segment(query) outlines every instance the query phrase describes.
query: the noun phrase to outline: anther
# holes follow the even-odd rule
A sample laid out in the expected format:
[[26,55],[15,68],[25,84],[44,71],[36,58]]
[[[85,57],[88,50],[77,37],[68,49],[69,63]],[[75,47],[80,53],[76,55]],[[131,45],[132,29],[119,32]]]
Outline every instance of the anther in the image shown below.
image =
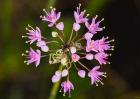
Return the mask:
[[100,22],[104,21],[104,18],[102,18]]
[[25,54],[23,53],[20,55],[25,56]]
[[87,14],[86,17],[87,17],[91,14]]

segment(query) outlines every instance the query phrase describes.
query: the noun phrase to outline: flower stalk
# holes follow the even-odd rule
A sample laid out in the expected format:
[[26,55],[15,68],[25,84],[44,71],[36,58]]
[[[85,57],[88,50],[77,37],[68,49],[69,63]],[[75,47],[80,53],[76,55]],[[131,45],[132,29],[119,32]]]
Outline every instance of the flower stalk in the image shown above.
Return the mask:
[[[50,95],[48,99],[55,99],[58,91],[58,89],[60,85],[61,80],[61,78],[58,82],[54,83],[52,88],[51,91]],[[59,68],[60,71],[62,71],[62,65],[60,65]]]

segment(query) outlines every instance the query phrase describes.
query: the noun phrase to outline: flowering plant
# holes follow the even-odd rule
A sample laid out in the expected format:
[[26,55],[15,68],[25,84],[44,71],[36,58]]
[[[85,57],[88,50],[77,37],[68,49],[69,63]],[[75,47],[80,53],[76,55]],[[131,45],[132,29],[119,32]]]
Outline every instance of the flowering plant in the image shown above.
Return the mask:
[[[100,24],[104,19],[97,21],[97,14],[94,18],[93,16],[91,23],[89,22],[88,15],[85,10],[83,11],[82,12],[80,8],[81,6],[79,3],[79,5],[74,12],[74,17],[75,21],[73,24],[72,31],[68,40],[65,39],[64,27],[65,27],[63,22],[59,21],[59,20],[61,16],[61,12],[56,12],[56,9],[51,7],[51,11],[47,12],[44,8],[43,10],[46,14],[39,17],[45,22],[48,23],[48,27],[57,27],[55,28],[59,31],[53,31],[52,33],[52,37],[55,38],[59,38],[60,40],[49,41],[44,37],[42,35],[41,31],[39,27],[34,28],[29,25],[26,29],[28,32],[26,36],[22,36],[23,38],[27,38],[29,40],[25,42],[31,44],[35,43],[38,48],[37,50],[33,50],[31,47],[29,51],[26,51],[26,54],[22,54],[23,56],[27,56],[27,61],[24,62],[28,64],[27,65],[34,63],[36,67],[39,66],[41,58],[46,56],[41,54],[43,53],[47,53],[49,57],[49,63],[52,64],[60,64],[61,68],[55,72],[55,73],[52,77],[52,81],[53,83],[57,83],[63,77],[67,79],[61,83],[61,87],[60,92],[62,91],[64,92],[63,96],[64,95],[68,92],[70,97],[70,91],[74,89],[74,85],[73,84],[70,80],[70,74],[69,70],[75,67],[77,71],[78,76],[82,78],[85,78],[87,73],[91,80],[91,84],[95,84],[97,87],[100,82],[103,86],[102,77],[106,77],[106,73],[99,70],[101,65],[109,63],[107,60],[108,56],[110,56],[110,54],[108,54],[108,50],[112,50],[115,48],[109,44],[115,40],[112,40],[108,41],[108,37],[103,37],[100,39],[93,40],[94,35],[106,28],[104,27],[100,27]],[[92,66],[91,69],[87,68],[80,60],[84,60],[82,59],[86,59],[87,61],[96,60],[98,61],[99,65],[97,66]],[[78,31],[80,30],[82,23],[86,28],[87,32],[85,32],[79,39],[78,35]],[[57,49],[53,50],[49,48],[49,44],[53,44],[51,43],[59,43],[61,46]],[[77,67],[76,63],[77,64],[80,64],[81,67]],[[86,46],[81,42],[84,41]]]

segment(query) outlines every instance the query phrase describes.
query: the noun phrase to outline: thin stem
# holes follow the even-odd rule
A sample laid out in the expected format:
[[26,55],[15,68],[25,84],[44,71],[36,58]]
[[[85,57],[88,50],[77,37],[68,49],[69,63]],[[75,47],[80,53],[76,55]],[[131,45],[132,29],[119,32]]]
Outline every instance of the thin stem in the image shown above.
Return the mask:
[[64,43],[64,41],[60,35],[58,35],[59,39]]
[[70,44],[73,34],[73,28],[70,36],[68,44],[69,42]]
[[88,68],[79,61],[77,62],[83,67],[89,71],[90,71]]
[[84,38],[84,37],[82,37],[76,41],[74,42],[78,42],[85,39]]
[[[61,79],[59,81],[54,84],[51,90],[51,91],[50,95],[48,99],[56,99],[56,94],[57,96],[58,89],[60,85]],[[62,65],[60,65],[59,70],[62,71]]]

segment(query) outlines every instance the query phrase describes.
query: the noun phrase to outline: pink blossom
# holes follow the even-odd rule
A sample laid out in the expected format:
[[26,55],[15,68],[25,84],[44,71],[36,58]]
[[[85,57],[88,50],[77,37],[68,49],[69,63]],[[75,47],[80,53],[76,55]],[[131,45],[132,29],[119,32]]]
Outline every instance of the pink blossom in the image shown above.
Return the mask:
[[108,50],[112,47],[108,44],[110,43],[105,41],[107,39],[103,37],[102,39],[98,40],[98,44],[99,42],[98,46],[98,50],[101,52],[106,51],[104,50]]
[[81,78],[85,78],[86,73],[85,70],[80,70],[79,69],[78,74]]
[[91,84],[95,84],[97,86],[99,85],[96,83],[100,82],[103,86],[102,80],[101,82],[102,78],[100,77],[104,76],[102,77],[106,77],[106,73],[104,72],[97,71],[100,69],[100,66],[95,66],[88,74],[88,75],[91,79]]
[[64,31],[64,23],[63,22],[59,22],[56,26],[57,29],[62,31],[63,29]]
[[81,7],[80,3],[78,8],[77,6],[77,11],[74,11],[74,16],[76,23],[79,23],[77,24],[82,23],[84,23],[88,20],[85,16],[84,18],[85,13],[85,9],[84,11],[80,11],[80,5]]
[[101,21],[103,21],[103,18],[102,20],[97,22],[96,24],[95,20],[96,22],[96,17],[92,19],[92,23],[90,25],[87,21],[85,24],[85,25],[89,31],[90,32],[93,34],[97,33],[98,31],[102,31],[104,27],[102,28],[99,27]]
[[28,60],[26,61],[28,65],[29,64],[34,63],[35,61],[36,68],[40,63],[41,54],[40,50],[38,50],[34,51],[31,47],[29,53],[27,57]]
[[35,28],[37,29],[35,29],[30,26],[29,26],[31,29],[26,28],[26,30],[29,32],[25,34],[29,35],[27,36],[22,36],[23,38],[26,37],[30,40],[26,41],[27,44],[29,42],[31,44],[35,42],[36,41],[41,41],[41,32],[39,28],[37,27]]
[[74,90],[74,87],[72,83],[68,80],[69,81],[65,81],[61,83],[61,86],[60,93],[63,89],[64,95],[63,93],[64,97],[66,93],[69,92],[69,96],[71,96],[71,92],[70,94],[71,90]]
[[86,48],[86,52],[88,52],[93,51],[98,52],[98,42],[93,40],[87,40]]
[[95,55],[95,59],[98,60],[101,65],[104,64],[108,63],[107,62],[106,60],[108,56],[107,54],[103,52],[100,52]]
[[58,21],[61,15],[61,12],[56,13],[56,9],[54,8],[52,8],[50,12],[48,12],[44,9],[43,11],[47,14],[44,16],[39,16],[41,17],[43,21],[45,21],[49,23],[48,26],[51,27]]
[[72,61],[75,62],[79,61],[80,57],[80,56],[76,54],[72,54]]

